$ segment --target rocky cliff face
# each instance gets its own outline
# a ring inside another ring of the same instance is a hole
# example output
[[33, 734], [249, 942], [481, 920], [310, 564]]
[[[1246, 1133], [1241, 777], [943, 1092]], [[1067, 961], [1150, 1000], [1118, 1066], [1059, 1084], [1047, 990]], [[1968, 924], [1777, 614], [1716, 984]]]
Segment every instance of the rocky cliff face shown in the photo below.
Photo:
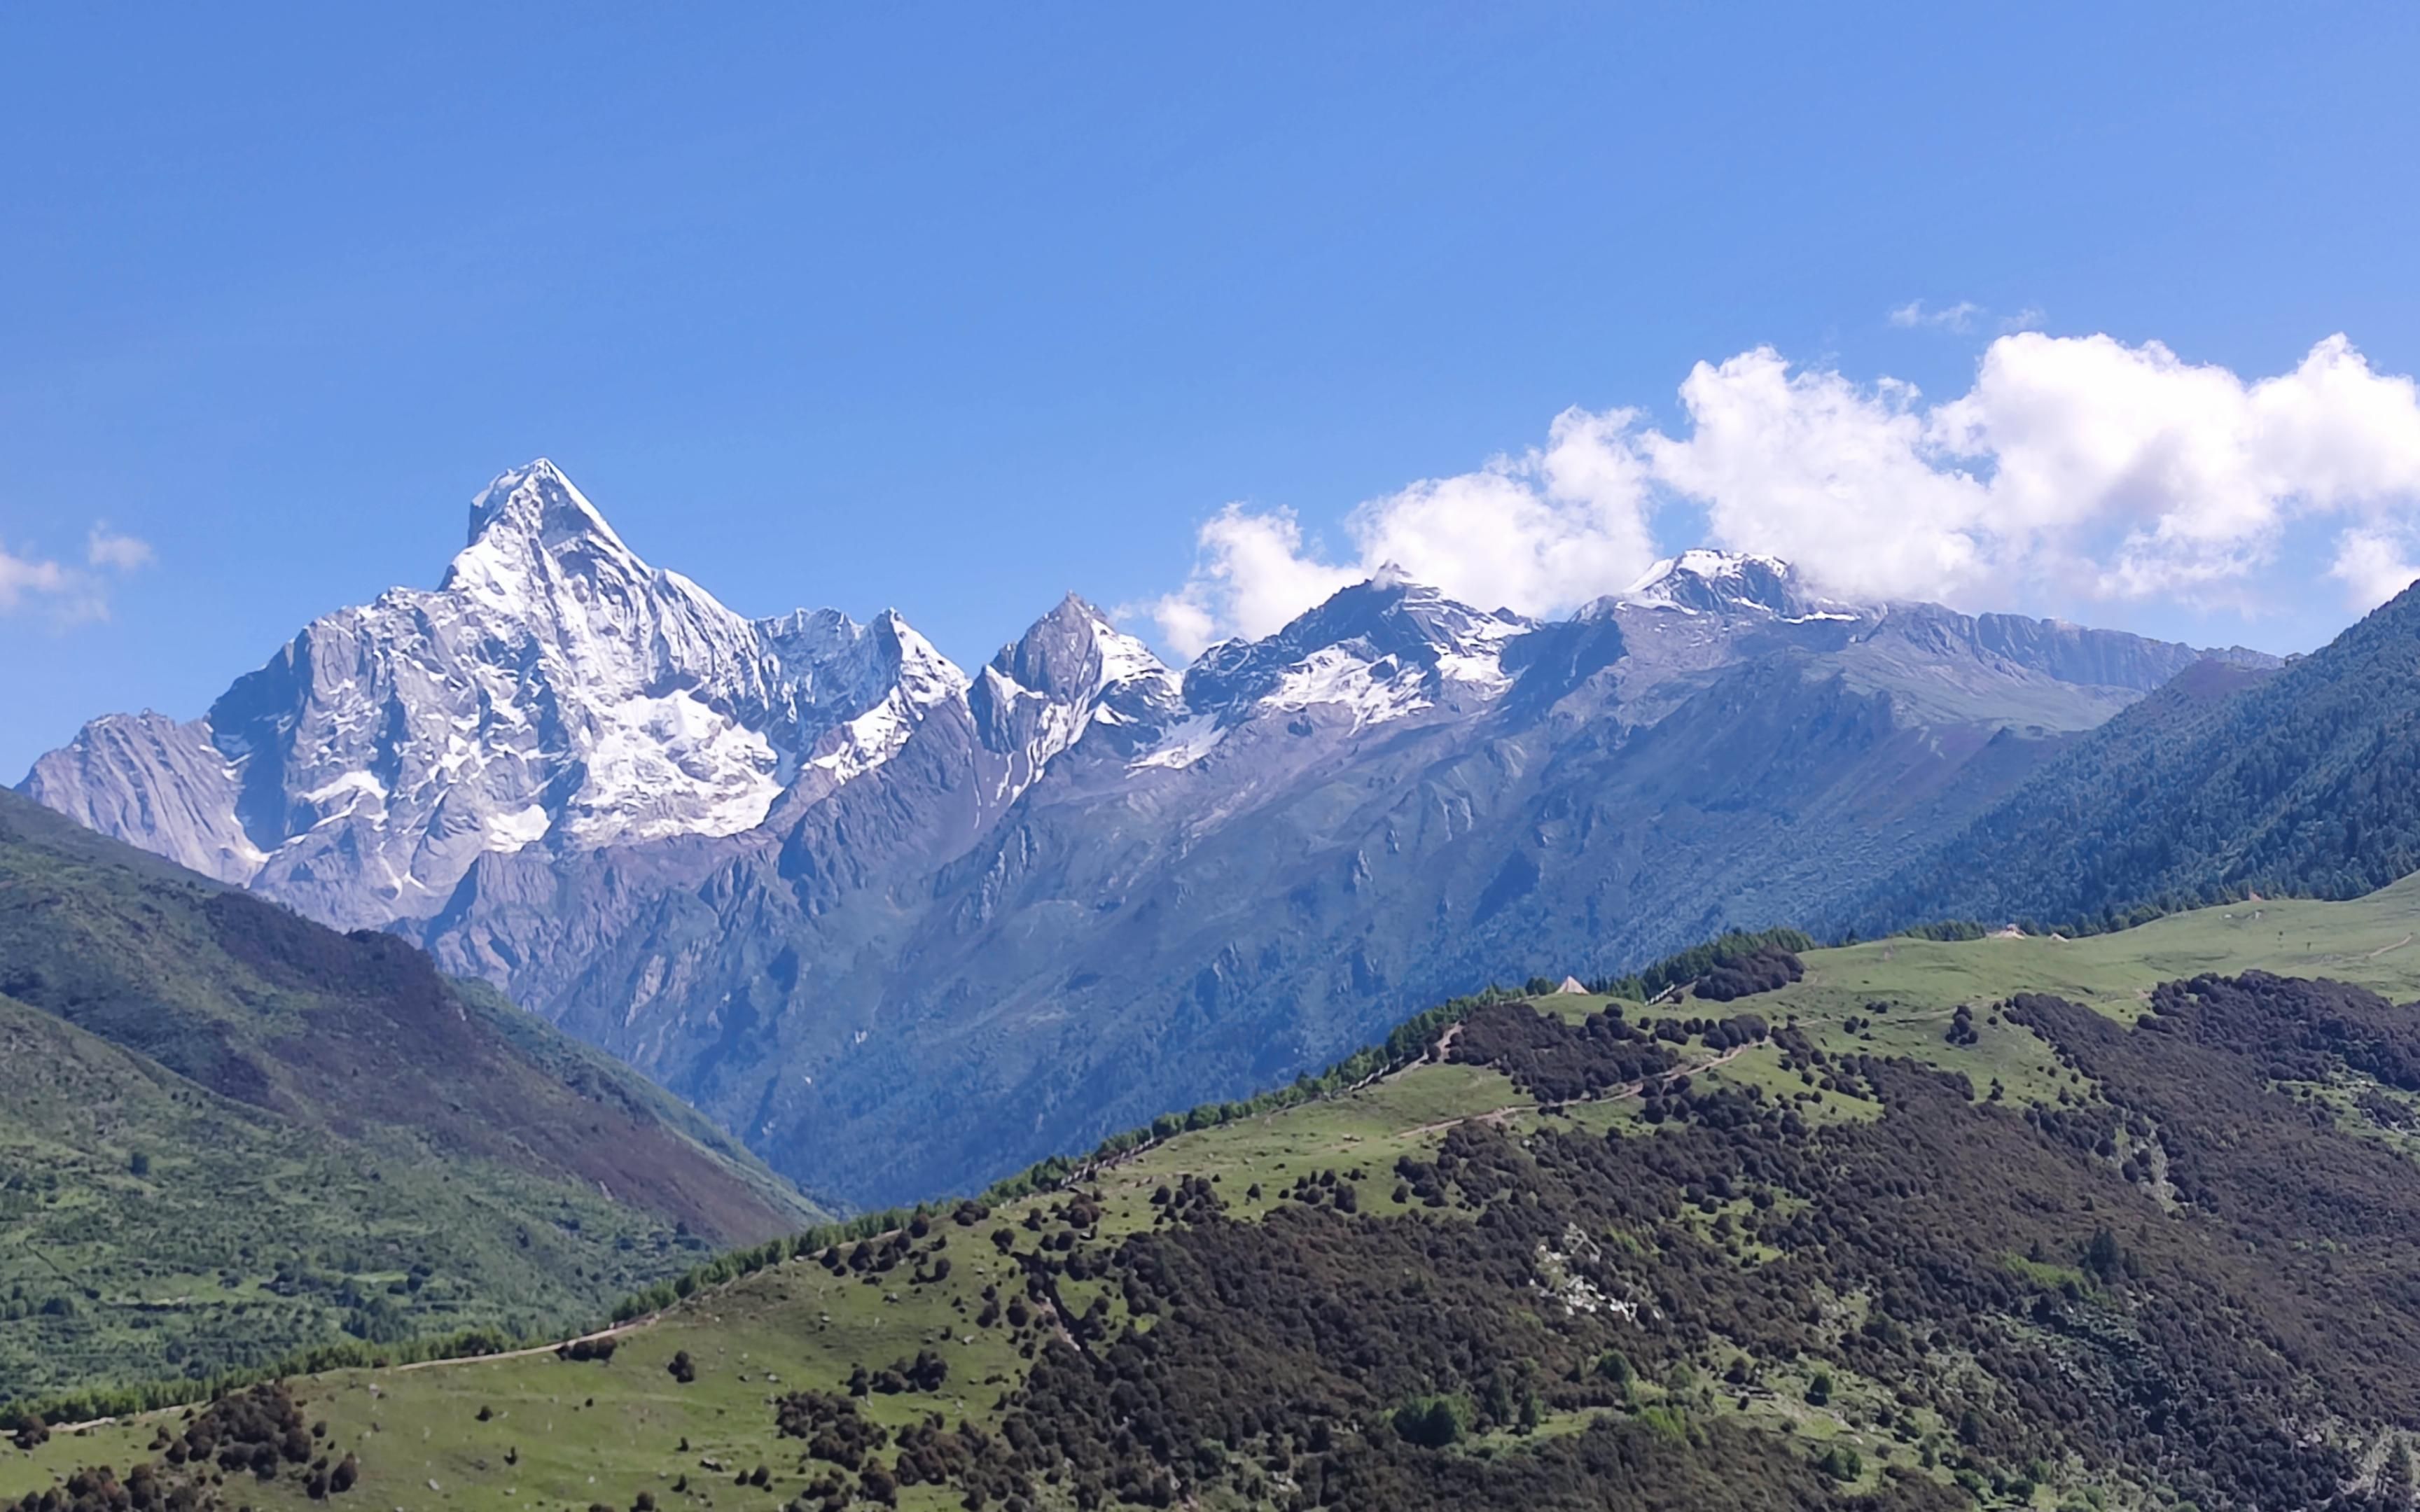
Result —
[[500, 478], [473, 508], [471, 541], [435, 592], [400, 591], [317, 623], [194, 723], [112, 717], [37, 765], [26, 791], [83, 821], [338, 923], [388, 926], [644, 1068], [817, 1188], [873, 1202], [961, 1187], [1172, 1107], [1257, 1089], [1348, 1050], [1413, 1007], [1487, 980], [1611, 970], [1723, 928], [1815, 918], [2007, 792], [2043, 758], [2196, 659], [2190, 648], [2049, 622], [1826, 599], [1776, 560], [1690, 551], [1563, 622], [1477, 610], [1391, 573], [1345, 590], [1268, 640], [1222, 643], [1180, 673], [1072, 595], [968, 678], [892, 613], [861, 626], [829, 609], [752, 623], [634, 556], [563, 476], [543, 462]]
[[640, 561], [562, 473], [543, 460], [498, 478], [472, 506], [469, 540], [435, 592], [401, 589], [313, 623], [261, 669], [238, 680], [201, 720], [177, 725], [151, 716], [97, 721], [72, 747], [39, 760], [24, 786], [31, 795], [90, 825], [347, 927], [425, 918], [441, 910], [478, 858], [536, 846], [563, 852], [749, 830], [801, 778], [833, 787], [886, 761], [926, 709], [963, 691], [964, 678], [894, 615], [864, 627], [830, 612], [751, 623], [692, 583]]

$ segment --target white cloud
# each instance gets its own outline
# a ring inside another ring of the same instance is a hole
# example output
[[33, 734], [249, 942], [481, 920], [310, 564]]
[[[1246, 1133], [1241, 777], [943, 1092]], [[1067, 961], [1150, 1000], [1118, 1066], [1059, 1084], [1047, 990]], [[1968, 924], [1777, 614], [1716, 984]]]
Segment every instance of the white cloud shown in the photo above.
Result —
[[2162, 345], [2018, 331], [1993, 340], [1966, 393], [1937, 406], [1894, 378], [1863, 384], [1829, 368], [1795, 368], [1769, 347], [1695, 367], [1680, 387], [1687, 425], [1678, 435], [1643, 427], [1636, 410], [1568, 411], [1555, 419], [1545, 446], [1361, 504], [1344, 522], [1353, 550], [1333, 560], [1314, 548], [1293, 514], [1231, 505], [1201, 529], [1196, 568], [1184, 588], [1151, 608], [1171, 643], [1189, 655], [1219, 634], [1265, 635], [1333, 591], [1388, 561], [1472, 604], [1549, 614], [1623, 586], [1656, 554], [1652, 521], [1677, 500], [1699, 506], [1711, 544], [1787, 557], [1813, 579], [1851, 596], [1934, 598], [1985, 609], [2095, 598], [2243, 606], [2294, 532], [2335, 532], [2334, 577], [2354, 608], [2369, 609], [2420, 575], [2420, 385], [2375, 370], [2342, 334], [2319, 342], [2292, 371], [2249, 381], [2223, 366], [2189, 363]]
[[130, 572], [153, 561], [152, 548], [143, 540], [111, 531], [105, 524], [96, 523], [87, 533], [86, 553], [89, 569], [67, 566], [53, 559], [17, 555], [0, 546], [0, 615], [34, 608], [46, 609], [56, 623], [70, 625], [109, 617], [107, 576]]
[[1920, 298], [1886, 312], [1888, 324], [1899, 329], [1938, 331], [1966, 334], [1988, 321], [2001, 334], [2037, 329], [2043, 323], [2044, 314], [2040, 308], [2030, 305], [1993, 319], [1992, 310], [1972, 301], [1962, 301], [1945, 307], [1930, 310]]
[[150, 563], [154, 559], [153, 549], [147, 542], [136, 537], [114, 532], [105, 522], [96, 522], [87, 534], [87, 560], [92, 566], [121, 572], [131, 571]]
[[1199, 530], [1197, 566], [1184, 587], [1147, 608], [1172, 647], [1189, 656], [1221, 635], [1265, 636], [1343, 585], [1363, 579], [1388, 562], [1468, 603], [1541, 613], [1561, 609], [1631, 580], [1654, 559], [1646, 512], [1651, 480], [1629, 434], [1637, 417], [1627, 410], [1596, 414], [1574, 409], [1554, 419], [1544, 447], [1494, 459], [1478, 471], [1419, 482], [1356, 508], [1344, 525], [1354, 551], [1336, 563], [1307, 544], [1295, 515], [1283, 508], [1259, 514], [1232, 503]]
[[1369, 574], [1326, 563], [1305, 549], [1302, 532], [1292, 511], [1283, 509], [1255, 515], [1239, 503], [1230, 503], [1197, 532], [1198, 564], [1184, 588], [1148, 607], [1171, 644], [1189, 657], [1224, 634], [1264, 636], [1342, 587]]
[[1680, 391], [1694, 428], [1684, 440], [1649, 432], [1639, 442], [1660, 483], [1706, 505], [1709, 534], [1718, 545], [1784, 557], [1843, 594], [1872, 597], [1947, 596], [1988, 572], [1990, 490], [1933, 443], [1916, 389], [1890, 379], [1867, 389], [1827, 370], [1791, 372], [1783, 358], [1769, 347], [1692, 370]]
[[2377, 374], [2341, 334], [2319, 343], [2293, 372], [2248, 383], [2223, 366], [2188, 364], [2156, 341], [2132, 348], [2105, 335], [2064, 339], [2025, 332], [1996, 340], [1986, 352], [1974, 390], [1933, 415], [1934, 439], [1948, 449], [1992, 460], [1994, 523], [2008, 564], [2094, 573], [2102, 595], [2191, 597], [2200, 586], [2242, 579], [2273, 560], [2286, 526], [2300, 517], [2349, 514], [2374, 527], [2420, 504], [2420, 400], [2410, 378]]
[[[1866, 387], [1827, 370], [1792, 372], [1769, 348], [1694, 370], [1681, 393], [1694, 427], [1681, 440], [1652, 433], [1640, 440], [1662, 483], [1703, 503], [1718, 543], [1790, 557], [1812, 576], [1851, 593], [1963, 599], [1988, 587], [2005, 603], [2046, 583], [2076, 596], [2199, 601], [2226, 596], [2273, 560], [2288, 526], [2335, 517], [2374, 534], [2412, 517], [2420, 504], [2420, 398], [2411, 378], [2377, 374], [2342, 335], [2320, 342], [2293, 372], [2248, 383], [2223, 366], [2188, 364], [2157, 342], [2131, 347], [2107, 336], [2060, 337], [2021, 332], [1993, 341], [1967, 394], [1927, 409], [1913, 388], [1886, 379]], [[2380, 574], [2338, 575], [2366, 594]]]
[[45, 595], [54, 595], [66, 592], [70, 575], [55, 562], [19, 557], [0, 547], [0, 612], [12, 612], [30, 599]]
[[2330, 574], [2346, 584], [2348, 596], [2356, 608], [2374, 608], [2420, 579], [2420, 566], [2410, 560], [2411, 542], [2384, 532], [2357, 528], [2343, 532]]
[[1927, 310], [1922, 300], [1916, 300], [1888, 313], [1889, 324], [1903, 329], [1932, 329], [1962, 332], [1972, 330], [1978, 317], [1988, 313], [1981, 305], [1964, 300], [1945, 308]]

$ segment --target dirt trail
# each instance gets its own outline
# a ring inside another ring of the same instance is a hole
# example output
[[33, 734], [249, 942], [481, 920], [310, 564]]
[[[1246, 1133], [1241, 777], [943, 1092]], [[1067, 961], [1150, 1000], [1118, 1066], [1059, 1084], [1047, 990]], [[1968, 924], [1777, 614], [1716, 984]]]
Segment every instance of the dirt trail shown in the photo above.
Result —
[[[572, 1335], [558, 1341], [488, 1354], [435, 1358], [383, 1367], [362, 1367], [375, 1374], [388, 1374], [488, 1362], [504, 1361], [551, 1354], [570, 1344], [616, 1337], [658, 1320], [661, 1314], [652, 1313], [604, 1329]], [[193, 1404], [179, 1404], [111, 1417], [101, 1417], [76, 1423], [49, 1425], [52, 1434], [69, 1434], [181, 1412]]]
[[412, 1371], [446, 1365], [519, 1359], [553, 1353], [570, 1344], [617, 1337], [659, 1319], [660, 1313], [651, 1313], [598, 1331], [574, 1335], [560, 1341], [495, 1353], [450, 1358], [436, 1358], [388, 1367], [395, 1372]]
[[2398, 949], [2412, 943], [2414, 937], [2413, 933], [2408, 932], [2402, 938], [2392, 944], [2368, 952], [2366, 959], [2373, 959], [2394, 950]]

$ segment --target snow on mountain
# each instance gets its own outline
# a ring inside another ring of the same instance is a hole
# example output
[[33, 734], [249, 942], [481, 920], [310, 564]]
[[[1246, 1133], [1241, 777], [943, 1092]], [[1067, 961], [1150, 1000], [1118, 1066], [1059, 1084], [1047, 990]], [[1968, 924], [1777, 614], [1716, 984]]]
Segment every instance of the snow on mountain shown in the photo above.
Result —
[[1628, 588], [1581, 611], [1603, 613], [1617, 606], [1673, 610], [1685, 614], [1763, 613], [1789, 621], [1856, 619], [1850, 607], [1823, 599], [1808, 591], [1791, 563], [1776, 557], [1695, 548], [1658, 562]]
[[1690, 686], [1675, 679], [1725, 665], [1768, 629], [1818, 650], [1881, 634], [1867, 662], [1967, 648], [2071, 677], [2086, 669], [2133, 687], [2160, 669], [2133, 666], [2133, 640], [1944, 610], [1844, 606], [1812, 594], [1781, 560], [1700, 549], [1683, 552], [1559, 627], [1462, 604], [1390, 567], [1339, 592], [1269, 638], [1215, 645], [1181, 673], [1071, 594], [970, 679], [893, 611], [862, 625], [830, 609], [749, 621], [684, 577], [644, 562], [560, 470], [542, 458], [499, 476], [471, 505], [467, 541], [434, 591], [401, 588], [318, 620], [194, 722], [147, 716], [104, 717], [36, 764], [25, 790], [83, 822], [344, 926], [435, 916], [481, 856], [538, 848], [569, 852], [742, 834], [864, 779], [897, 758], [938, 710], [958, 710], [975, 741], [919, 779], [980, 788], [983, 812], [1001, 812], [1063, 760], [1135, 774], [1196, 766], [1256, 721], [1350, 736], [1415, 717], [1473, 717], [1502, 709], [1524, 676], [1527, 702], [1552, 702], [1605, 668], [1622, 724], [1653, 719]]
[[935, 704], [962, 695], [966, 678], [893, 613], [862, 627], [830, 610], [752, 623], [683, 577], [643, 562], [559, 469], [543, 459], [499, 476], [471, 505], [469, 538], [436, 590], [399, 589], [316, 621], [260, 670], [239, 680], [201, 721], [168, 732], [96, 723], [67, 754], [41, 763], [28, 791], [86, 823], [141, 841], [147, 809], [172, 809], [177, 850], [333, 923], [369, 924], [435, 912], [478, 855], [546, 844], [585, 850], [681, 835], [727, 836], [755, 826], [804, 767], [836, 786], [883, 764]]
[[985, 747], [1009, 759], [999, 795], [1005, 802], [1032, 783], [1059, 755], [1091, 743], [1125, 760], [1150, 747], [1167, 728], [1186, 718], [1182, 679], [1138, 640], [1117, 630], [1096, 608], [1071, 593], [1015, 642], [1002, 647], [979, 676], [970, 702]]
[[1231, 640], [1210, 647], [1184, 675], [1185, 699], [1190, 708], [1231, 727], [1260, 710], [1293, 711], [1332, 706], [1347, 713], [1356, 728], [1387, 722], [1455, 700], [1489, 700], [1511, 686], [1502, 659], [1506, 646], [1533, 625], [1506, 610], [1490, 613], [1463, 605], [1389, 567], [1365, 582], [1346, 587], [1266, 640]]
[[655, 1074], [784, 1165], [871, 1202], [965, 1186], [1163, 1110], [1283, 1081], [1435, 995], [1539, 969], [1616, 969], [1730, 924], [1810, 917], [1973, 812], [2060, 747], [2201, 655], [2191, 648], [2038, 620], [1825, 599], [1777, 559], [1689, 550], [1563, 622], [1471, 607], [1390, 569], [1339, 592], [1268, 638], [1218, 644], [1180, 672], [1072, 594], [968, 677], [893, 612], [861, 625], [830, 609], [751, 621], [636, 555], [561, 472], [543, 461], [501, 476], [472, 507], [470, 537], [436, 590], [400, 589], [314, 623], [196, 720], [110, 716], [36, 764], [26, 791], [85, 823], [341, 925], [388, 926]]
[[860, 625], [836, 610], [820, 609], [758, 622], [757, 628], [777, 667], [777, 680], [787, 696], [783, 712], [795, 739], [806, 751], [805, 764], [836, 786], [866, 774], [893, 757], [934, 707], [963, 700], [970, 685], [964, 673], [893, 610], [887, 610], [868, 625]]

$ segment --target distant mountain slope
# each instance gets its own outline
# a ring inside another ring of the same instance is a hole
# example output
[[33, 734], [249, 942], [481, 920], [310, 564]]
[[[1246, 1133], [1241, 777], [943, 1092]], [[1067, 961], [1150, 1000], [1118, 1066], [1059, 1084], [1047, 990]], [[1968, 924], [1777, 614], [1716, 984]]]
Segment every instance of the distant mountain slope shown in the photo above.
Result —
[[705, 1242], [582, 1184], [528, 1174], [498, 1162], [455, 1157], [437, 1163], [407, 1138], [340, 1139], [217, 1095], [43, 1011], [2, 996], [0, 1002], [0, 1401], [96, 1385], [257, 1367], [323, 1344], [355, 1338], [375, 1342], [484, 1325], [516, 1333], [589, 1318], [617, 1291], [695, 1261]]
[[2104, 922], [2142, 908], [2207, 902], [2254, 891], [2340, 898], [2361, 894], [2420, 868], [2420, 587], [2382, 606], [2323, 649], [2277, 671], [2204, 665], [2102, 726], [1923, 858], [1877, 888], [1848, 918], [1869, 932], [1930, 918]]
[[341, 935], [70, 825], [14, 794], [0, 793], [0, 1303], [16, 1321], [0, 1333], [0, 1381], [18, 1394], [128, 1376], [213, 1372], [346, 1335], [383, 1338], [486, 1322], [531, 1328], [584, 1316], [632, 1284], [688, 1263], [699, 1245], [750, 1242], [809, 1222], [816, 1211], [752, 1158], [633, 1072], [498, 1000], [484, 986], [449, 984], [418, 950], [388, 934]]
[[1777, 560], [1692, 550], [1558, 623], [1457, 602], [1392, 570], [1342, 591], [1268, 638], [1222, 642], [1179, 671], [1072, 594], [968, 676], [889, 612], [861, 627], [830, 611], [749, 621], [634, 554], [560, 472], [541, 462], [500, 477], [473, 507], [469, 538], [437, 590], [399, 590], [318, 621], [195, 721], [108, 716], [36, 764], [24, 791], [66, 813], [331, 922], [387, 928], [659, 1079], [794, 1177], [869, 1205], [962, 1185], [1173, 1106], [1244, 1092], [1338, 1057], [1431, 1000], [1495, 980], [1611, 974], [1721, 931], [1823, 918], [2005, 795], [2044, 760], [2200, 657], [2194, 648], [2054, 622], [1829, 598]]

